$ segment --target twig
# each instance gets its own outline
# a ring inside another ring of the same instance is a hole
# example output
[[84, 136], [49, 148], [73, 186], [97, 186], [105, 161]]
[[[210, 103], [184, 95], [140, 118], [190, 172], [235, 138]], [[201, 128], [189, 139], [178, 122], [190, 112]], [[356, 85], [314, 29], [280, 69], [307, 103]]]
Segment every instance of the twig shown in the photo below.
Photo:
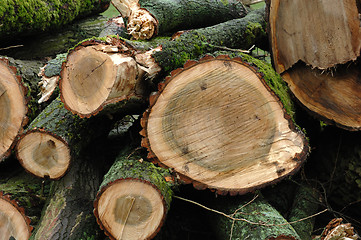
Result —
[[247, 50], [238, 49], [234, 49], [223, 46], [211, 45], [214, 47], [228, 51], [231, 51], [245, 53], [250, 53], [253, 48], [255, 48], [255, 45], [254, 45], [250, 48]]
[[292, 224], [309, 219], [328, 211], [328, 209], [327, 208], [317, 213], [301, 219], [295, 221], [283, 223], [284, 224], [274, 224], [258, 223], [250, 221], [244, 218], [236, 218], [230, 215], [228, 215], [220, 211], [213, 209], [212, 209], [194, 201], [177, 196], [174, 196], [175, 198], [188, 202], [192, 203], [205, 209], [216, 213], [224, 216], [232, 220], [237, 221], [241, 221], [246, 222], [253, 225], [268, 226], [268, 227], [273, 226], [282, 226], [290, 224]]
[[0, 48], [0, 50], [7, 50], [13, 48], [22, 47], [25, 45], [13, 45], [15, 46], [10, 46], [2, 48]]

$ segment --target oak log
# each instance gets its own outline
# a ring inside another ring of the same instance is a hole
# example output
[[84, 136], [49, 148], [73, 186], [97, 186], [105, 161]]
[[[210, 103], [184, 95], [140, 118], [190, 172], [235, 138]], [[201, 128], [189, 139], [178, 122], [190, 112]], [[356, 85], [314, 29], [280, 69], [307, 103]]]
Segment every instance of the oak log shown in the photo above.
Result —
[[246, 9], [240, 1], [234, 0], [223, 1], [213, 0], [194, 1], [188, 0], [184, 1], [166, 0], [112, 0], [112, 4], [116, 7], [121, 14], [123, 18], [127, 19], [127, 27], [128, 33], [132, 35], [134, 39], [149, 39], [157, 35], [162, 35], [165, 33], [172, 33], [179, 30], [185, 30], [209, 26], [213, 25], [233, 19], [244, 17], [247, 13]]
[[300, 167], [308, 154], [308, 144], [303, 133], [295, 126], [289, 114], [292, 114], [292, 105], [286, 88], [280, 77], [272, 69], [269, 65], [246, 55], [242, 55], [232, 58], [226, 55], [220, 55], [216, 57], [207, 56], [198, 61], [188, 61], [183, 68], [172, 71], [171, 76], [167, 77], [165, 82], [159, 84], [159, 91], [150, 97], [150, 108], [143, 114], [141, 135], [144, 136], [141, 146], [149, 148], [148, 158], [177, 172], [185, 182], [192, 183], [198, 189], [211, 188], [222, 194], [243, 194], [278, 181], [288, 175], [294, 174]]

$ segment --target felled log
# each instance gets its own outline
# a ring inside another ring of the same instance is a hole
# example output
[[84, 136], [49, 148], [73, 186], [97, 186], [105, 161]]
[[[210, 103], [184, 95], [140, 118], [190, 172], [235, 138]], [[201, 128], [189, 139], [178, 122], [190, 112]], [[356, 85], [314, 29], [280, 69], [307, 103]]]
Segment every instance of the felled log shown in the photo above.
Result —
[[294, 174], [300, 167], [308, 154], [308, 144], [303, 133], [296, 127], [292, 119], [292, 105], [286, 88], [280, 77], [274, 72], [270, 66], [258, 60], [246, 55], [240, 55], [231, 59], [228, 55], [220, 55], [216, 57], [207, 56], [197, 61], [188, 61], [182, 69], [174, 70], [164, 83], [159, 83], [159, 91], [150, 97], [150, 108], [143, 114], [141, 135], [144, 136], [142, 146], [148, 148], [148, 158], [177, 172], [184, 181], [193, 184], [195, 188], [200, 189], [208, 188], [216, 190], [220, 194], [243, 194], [278, 181], [286, 176]]
[[271, 240], [281, 239], [284, 240], [303, 240], [294, 229], [281, 214], [264, 199], [262, 195], [258, 195], [256, 199], [235, 197], [234, 198], [218, 199], [216, 200], [215, 205], [219, 207], [216, 209], [235, 219], [233, 219], [216, 215], [213, 212], [211, 217], [212, 221], [212, 226], [217, 239], [248, 239]]
[[249, 13], [245, 18], [229, 21], [215, 26], [183, 33], [173, 41], [161, 39], [150, 42], [125, 41], [114, 38], [102, 39], [106, 41], [89, 40], [82, 43], [69, 52], [66, 62], [64, 63], [59, 84], [62, 99], [67, 109], [82, 117], [88, 117], [95, 115], [107, 105], [122, 101], [132, 96], [144, 97], [144, 84], [146, 89], [150, 81], [144, 81], [149, 77], [155, 77], [161, 70], [166, 73], [183, 65], [188, 59], [195, 59], [206, 53], [219, 50], [219, 46], [226, 46], [232, 48], [243, 48], [247, 49], [256, 43], [262, 43], [266, 38], [265, 32], [264, 9]]
[[173, 179], [169, 171], [155, 166], [151, 163], [144, 161], [140, 155], [132, 150], [127, 149], [122, 151], [118, 156], [115, 162], [105, 176], [94, 203], [94, 213], [101, 228], [110, 239], [125, 239], [129, 240], [134, 239], [150, 239], [154, 237], [160, 229], [164, 221], [172, 199], [172, 185]]
[[29, 239], [32, 229], [29, 224], [31, 220], [25, 216], [23, 209], [19, 207], [15, 201], [10, 199], [10, 197], [0, 192], [0, 232], [2, 239], [12, 239], [25, 240]]
[[57, 181], [52, 182], [49, 197], [42, 213], [40, 221], [31, 237], [34, 240], [47, 239], [60, 240], [67, 239], [71, 240], [86, 239], [97, 239], [99, 229], [97, 226], [92, 210], [93, 210], [92, 203], [95, 197], [101, 181], [101, 169], [94, 164], [95, 159], [86, 155], [83, 150], [82, 154], [77, 156], [69, 171], [64, 177]]
[[22, 132], [24, 126], [27, 122], [26, 114], [28, 110], [27, 107], [26, 90], [21, 80], [21, 77], [17, 75], [17, 71], [16, 68], [9, 66], [9, 62], [8, 59], [2, 58], [0, 60], [0, 106], [1, 110], [0, 115], [0, 162], [6, 157], [10, 154], [11, 149], [18, 134]]
[[289, 1], [269, 0], [269, 35], [272, 51], [272, 56], [275, 68], [289, 85], [292, 92], [301, 103], [315, 115], [328, 123], [350, 130], [361, 130], [360, 108], [361, 104], [359, 92], [360, 88], [357, 79], [360, 73], [361, 28], [359, 14], [360, 4], [357, 0], [347, 1], [326, 1], [318, 0], [310, 4], [303, 1]]
[[105, 11], [108, 7], [111, 0], [72, 1], [66, 0], [67, 1], [50, 2], [42, 0], [35, 0], [30, 4], [26, 2], [15, 0], [8, 0], [3, 2], [2, 7], [0, 10], [0, 14], [2, 16], [2, 23], [0, 26], [0, 39], [3, 41], [20, 34], [25, 35], [34, 34], [43, 31], [60, 27], [65, 25], [78, 18]]
[[112, 0], [112, 4], [116, 7], [121, 14], [123, 18], [127, 19], [127, 27], [128, 33], [132, 35], [134, 39], [149, 39], [159, 34], [170, 33], [180, 30], [194, 29], [195, 28], [210, 26], [233, 19], [244, 17], [247, 13], [247, 11], [242, 3], [236, 0], [224, 1], [211, 0], [195, 1], [181, 1], [159, 0], [154, 1], [144, 0]]

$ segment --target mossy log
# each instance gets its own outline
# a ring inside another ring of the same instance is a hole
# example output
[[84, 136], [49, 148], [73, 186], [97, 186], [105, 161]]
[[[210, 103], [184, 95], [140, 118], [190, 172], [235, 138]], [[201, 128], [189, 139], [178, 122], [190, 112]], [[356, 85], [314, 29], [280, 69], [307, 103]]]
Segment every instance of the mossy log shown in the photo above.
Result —
[[111, 239], [122, 239], [133, 240], [140, 239], [150, 239], [154, 237], [160, 229], [164, 221], [171, 202], [173, 191], [172, 193], [173, 178], [169, 171], [155, 166], [151, 163], [147, 162], [139, 155], [131, 149], [127, 149], [120, 152], [115, 162], [105, 176], [94, 203], [94, 213], [100, 226]]
[[[361, 101], [359, 77], [361, 68], [360, 61], [361, 37], [360, 14], [361, 4], [358, 0], [345, 1], [334, 0], [326, 2], [319, 0], [310, 4], [303, 1], [292, 1], [268, 0], [269, 36], [274, 66], [277, 71], [289, 85], [292, 92], [295, 96], [309, 111], [322, 120], [326, 122], [348, 130], [361, 130], [361, 116], [360, 111]], [[300, 13], [298, 9], [304, 9]]]
[[21, 0], [4, 0], [1, 5], [0, 12], [0, 16], [2, 24], [0, 26], [0, 39], [3, 41], [16, 36], [20, 34], [23, 35], [35, 34], [47, 30], [61, 27], [71, 22], [75, 19], [87, 16], [93, 14], [105, 11], [109, 6], [111, 0], [89, 0], [85, 1], [81, 0], [74, 1], [72, 0], [60, 1], [54, 0], [50, 1], [38, 0], [27, 1], [25, 2]]
[[144, 136], [142, 146], [148, 148], [148, 157], [156, 162], [173, 169], [185, 182], [192, 183], [196, 189], [210, 188], [216, 190], [220, 194], [244, 194], [278, 181], [286, 176], [294, 174], [300, 167], [306, 158], [309, 150], [307, 141], [304, 135], [295, 125], [292, 119], [292, 103], [286, 87], [279, 76], [273, 70], [270, 66], [245, 54], [232, 58], [227, 55], [220, 55], [216, 57], [206, 56], [198, 61], [188, 61], [183, 68], [172, 71], [171, 76], [166, 78], [165, 82], [159, 84], [159, 92], [150, 97], [150, 107], [144, 114], [141, 122], [143, 129], [140, 134]]
[[306, 218], [316, 213], [317, 210], [320, 203], [319, 200], [319, 195], [318, 190], [306, 184], [308, 183], [302, 183], [298, 188], [296, 193], [294, 199], [293, 205], [290, 213], [288, 219], [289, 222], [296, 222], [291, 225], [296, 231], [302, 240], [312, 240], [312, 234], [314, 226], [315, 218], [310, 218], [300, 221], [299, 220]]
[[12, 239], [11, 236], [15, 239], [28, 239], [33, 228], [38, 222], [40, 217], [42, 208], [48, 195], [49, 185], [41, 180], [26, 173], [23, 169], [19, 168], [19, 164], [7, 163], [5, 164], [6, 168], [1, 169], [0, 184], [0, 239]]
[[127, 27], [128, 33], [132, 35], [134, 39], [149, 39], [157, 35], [164, 35], [164, 33], [172, 33], [179, 30], [184, 30], [210, 26], [233, 19], [244, 17], [248, 13], [241, 1], [233, 0], [224, 1], [214, 0], [191, 1], [189, 0], [184, 1], [164, 0], [113, 0], [112, 3], [118, 10], [121, 14], [123, 18], [127, 19]]
[[182, 67], [188, 59], [196, 59], [207, 53], [216, 51], [225, 46], [232, 48], [243, 48], [247, 49], [254, 44], [261, 43], [267, 40], [265, 32], [264, 9], [252, 12], [242, 19], [233, 20], [211, 27], [185, 32], [172, 41], [162, 38], [150, 42], [138, 41], [124, 41], [114, 37], [96, 40], [88, 40], [80, 44], [70, 51], [64, 64], [59, 85], [62, 99], [66, 108], [82, 117], [89, 117], [96, 114], [107, 105], [122, 101], [132, 96], [147, 98], [148, 92], [143, 89], [149, 89], [150, 82], [145, 80], [157, 76], [161, 69], [164, 75], [176, 68]]
[[217, 239], [246, 239], [269, 240], [303, 240], [294, 229], [280, 213], [265, 200], [260, 193], [257, 198], [253, 200], [249, 197], [221, 197], [214, 202], [214, 207], [218, 210], [236, 219], [236, 220], [225, 217], [221, 217], [212, 212], [210, 217], [212, 226]]
[[92, 204], [95, 197], [101, 181], [101, 172], [99, 167], [96, 163], [97, 159], [93, 156], [91, 157], [82, 150], [82, 154], [78, 154], [72, 164], [71, 168], [65, 176], [59, 180], [51, 182], [51, 187], [50, 194], [44, 207], [40, 221], [30, 239], [34, 240], [47, 239], [60, 240], [67, 239], [71, 240], [88, 239], [99, 239], [98, 235], [100, 231], [97, 226], [95, 218], [92, 211], [93, 209]]

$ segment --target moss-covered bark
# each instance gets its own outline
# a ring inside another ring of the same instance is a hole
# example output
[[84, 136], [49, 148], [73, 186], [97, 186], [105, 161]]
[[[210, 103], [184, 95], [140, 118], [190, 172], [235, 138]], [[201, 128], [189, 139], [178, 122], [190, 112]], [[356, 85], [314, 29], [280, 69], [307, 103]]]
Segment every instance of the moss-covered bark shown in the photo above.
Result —
[[[243, 219], [247, 220], [234, 221], [231, 219], [211, 213], [211, 221], [213, 225], [214, 232], [218, 239], [256, 239], [262, 240], [275, 239], [294, 239], [301, 240], [301, 239], [293, 228], [276, 209], [271, 206], [260, 194], [255, 200], [251, 201], [251, 198], [238, 197], [222, 199], [218, 199], [214, 204], [217, 209], [227, 214], [239, 219]], [[232, 231], [232, 237], [230, 237]]]
[[10, 194], [12, 200], [16, 201], [20, 207], [24, 208], [26, 215], [30, 218], [32, 226], [36, 226], [40, 218], [42, 208], [49, 193], [49, 184], [45, 182], [38, 178], [34, 177], [30, 175], [24, 171], [16, 171], [14, 172], [5, 174], [5, 176], [2, 175], [0, 179], [0, 191], [6, 194]]
[[204, 0], [200, 1], [182, 0], [139, 0], [140, 7], [149, 11], [158, 21], [158, 33], [160, 34], [182, 30], [191, 29], [208, 26], [234, 19], [244, 17], [247, 12], [242, 3], [236, 0]]
[[[289, 222], [293, 222], [310, 216], [316, 213], [319, 204], [318, 199], [318, 195], [317, 190], [309, 186], [304, 183], [304, 185], [300, 185], [296, 193], [294, 200], [293, 206], [290, 213], [289, 218], [288, 217]], [[303, 240], [312, 240], [312, 234], [314, 226], [314, 218], [310, 218], [305, 220], [304, 220], [291, 224], [301, 238]]]
[[0, 26], [0, 39], [4, 40], [15, 36], [19, 34], [25, 35], [28, 34], [33, 34], [38, 32], [61, 27], [62, 26], [69, 23], [77, 18], [104, 11], [109, 7], [110, 0], [87, 0], [85, 1], [81, 0], [77, 1], [69, 0], [64, 1], [56, 0], [45, 1], [43, 0], [31, 0], [27, 1], [17, 0], [3, 0], [0, 6], [0, 20], [2, 24]]

